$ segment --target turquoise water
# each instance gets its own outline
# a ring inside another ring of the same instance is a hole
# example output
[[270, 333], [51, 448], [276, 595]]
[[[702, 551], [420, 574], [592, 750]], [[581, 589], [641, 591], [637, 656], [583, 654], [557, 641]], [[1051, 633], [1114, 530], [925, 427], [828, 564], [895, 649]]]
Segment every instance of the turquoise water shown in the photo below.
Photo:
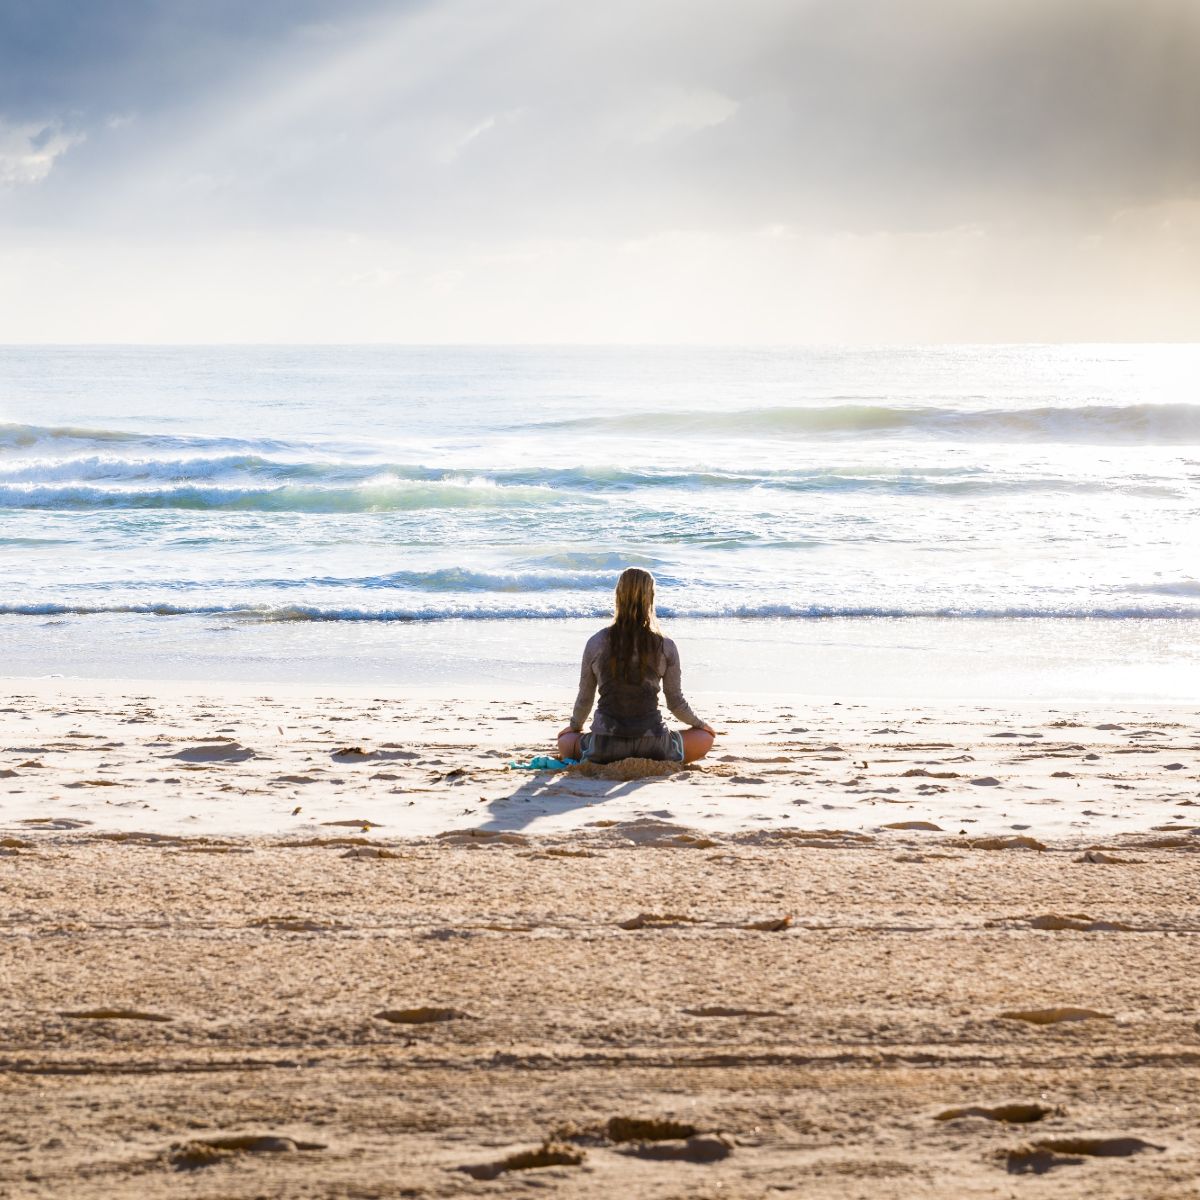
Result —
[[1197, 532], [1200, 513], [1200, 347], [1014, 347], [831, 350], [390, 348], [386, 347], [0, 347], [0, 616], [14, 645], [54, 618], [81, 630], [187, 618], [218, 657], [232, 629], [408, 621], [604, 617], [616, 572], [630, 562], [651, 568], [660, 580], [660, 611], [674, 619], [957, 618], [968, 621], [1065, 617], [1160, 622], [1200, 616]]

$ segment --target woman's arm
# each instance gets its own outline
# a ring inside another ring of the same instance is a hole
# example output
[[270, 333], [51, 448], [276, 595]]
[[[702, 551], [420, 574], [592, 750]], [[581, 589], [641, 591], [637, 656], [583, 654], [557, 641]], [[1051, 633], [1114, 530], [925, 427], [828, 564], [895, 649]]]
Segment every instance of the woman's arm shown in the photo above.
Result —
[[663, 646], [666, 663], [663, 679], [664, 698], [671, 713], [679, 720], [692, 727], [711, 731], [711, 727], [694, 713], [683, 694], [681, 686], [681, 667], [677, 647], [671, 639], [664, 637]]
[[581, 665], [578, 691], [568, 728], [575, 732], [580, 732], [592, 708], [598, 683], [598, 673], [599, 635], [595, 635], [585, 645]]

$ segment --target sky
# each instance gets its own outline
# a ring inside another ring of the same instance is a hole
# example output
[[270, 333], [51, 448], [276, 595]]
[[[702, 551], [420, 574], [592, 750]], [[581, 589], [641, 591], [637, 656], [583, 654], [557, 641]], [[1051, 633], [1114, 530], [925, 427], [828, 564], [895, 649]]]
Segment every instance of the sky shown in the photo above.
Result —
[[1200, 4], [1190, 0], [548, 0], [0, 0], [0, 342], [816, 343], [1196, 340], [1200, 324]]

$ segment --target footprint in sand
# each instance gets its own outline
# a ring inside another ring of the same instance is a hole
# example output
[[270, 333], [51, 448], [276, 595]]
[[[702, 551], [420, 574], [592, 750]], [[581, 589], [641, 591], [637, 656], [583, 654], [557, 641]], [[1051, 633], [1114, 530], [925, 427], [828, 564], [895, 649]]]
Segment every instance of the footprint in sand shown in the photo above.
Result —
[[667, 1161], [709, 1164], [721, 1161], [732, 1153], [734, 1146], [732, 1140], [722, 1135], [699, 1135], [680, 1141], [643, 1141], [626, 1144], [618, 1148], [620, 1153], [653, 1161]]
[[701, 1007], [682, 1009], [684, 1014], [698, 1018], [761, 1018], [778, 1017], [786, 1015], [776, 1011], [720, 1006], [705, 1006]]
[[1037, 1104], [1028, 1104], [1016, 1103], [993, 1107], [971, 1106], [952, 1108], [937, 1114], [934, 1119], [938, 1121], [945, 1121], [976, 1117], [996, 1122], [1016, 1124], [1032, 1123], [1043, 1120], [1046, 1116], [1060, 1116], [1065, 1114], [1064, 1109]]
[[617, 1116], [609, 1119], [604, 1128], [604, 1133], [608, 1140], [617, 1143], [633, 1141], [654, 1141], [687, 1139], [697, 1135], [697, 1128], [691, 1124], [678, 1122], [667, 1119], [645, 1118], [636, 1118]]
[[982, 850], [1024, 850], [1045, 851], [1047, 848], [1045, 844], [1032, 837], [1025, 835], [1008, 835], [970, 839], [964, 844], [968, 848]]
[[794, 918], [789, 914], [779, 917], [767, 918], [762, 920], [750, 922], [739, 927], [749, 931], [766, 932], [779, 932], [787, 930], [791, 927]]
[[1020, 1021], [1038, 1025], [1048, 1025], [1069, 1022], [1076, 1022], [1093, 1019], [1114, 1020], [1113, 1015], [1089, 1009], [1066, 1006], [1060, 1006], [1045, 1009], [1004, 1011], [998, 1015], [1000, 1019]]
[[522, 1171], [561, 1166], [580, 1166], [586, 1158], [586, 1151], [568, 1145], [547, 1141], [536, 1149], [518, 1152], [496, 1162], [464, 1166], [458, 1169], [474, 1179], [482, 1181], [494, 1180], [506, 1172]]
[[624, 930], [661, 929], [696, 924], [696, 919], [685, 915], [677, 914], [663, 914], [641, 913], [634, 917], [618, 923], [618, 927]]
[[552, 1133], [552, 1137], [564, 1142], [595, 1144], [612, 1143], [618, 1153], [650, 1160], [713, 1163], [728, 1157], [735, 1147], [734, 1140], [720, 1133], [700, 1133], [694, 1124], [667, 1119], [614, 1116], [601, 1127], [592, 1126], [581, 1128], [569, 1124]]
[[1057, 931], [1099, 932], [1132, 931], [1132, 927], [1121, 922], [1098, 920], [1085, 914], [1046, 914], [1029, 919], [1029, 927], [1036, 930]]
[[255, 751], [230, 740], [193, 746], [163, 757], [189, 763], [208, 763], [241, 762], [256, 757]]
[[1074, 862], [1111, 865], [1136, 865], [1140, 860], [1122, 858], [1099, 849], [1088, 849]]
[[346, 927], [335, 924], [325, 924], [309, 919], [289, 915], [287, 916], [269, 916], [251, 919], [247, 923], [247, 927], [286, 932], [306, 933], [329, 932]]
[[473, 1019], [466, 1012], [450, 1007], [423, 1007], [394, 1010], [385, 1010], [374, 1014], [376, 1018], [394, 1024], [415, 1025], [439, 1023], [463, 1019]]
[[158, 1022], [168, 1022], [174, 1020], [170, 1016], [128, 1009], [106, 1008], [100, 1008], [91, 1010], [59, 1012], [58, 1016], [69, 1019], [104, 1020], [128, 1020]]
[[326, 1144], [295, 1140], [291, 1138], [272, 1135], [239, 1135], [220, 1138], [197, 1140], [173, 1144], [166, 1155], [168, 1163], [178, 1170], [193, 1170], [209, 1166], [242, 1153], [290, 1153], [320, 1151], [326, 1149]]
[[1134, 1137], [1106, 1138], [1077, 1137], [1041, 1140], [1002, 1153], [1009, 1174], [1043, 1174], [1057, 1167], [1082, 1164], [1090, 1157], [1129, 1157], [1147, 1150], [1164, 1151], [1165, 1147]]
[[470, 828], [443, 832], [435, 835], [437, 840], [451, 844], [507, 845], [529, 846], [529, 840], [526, 836], [514, 833]]

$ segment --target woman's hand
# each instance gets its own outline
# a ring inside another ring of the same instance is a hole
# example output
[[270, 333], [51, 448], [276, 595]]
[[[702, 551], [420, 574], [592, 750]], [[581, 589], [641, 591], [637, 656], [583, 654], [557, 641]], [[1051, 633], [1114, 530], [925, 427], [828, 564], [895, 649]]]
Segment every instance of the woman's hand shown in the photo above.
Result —
[[557, 736], [560, 738], [564, 736], [573, 735], [577, 734], [579, 732], [572, 728], [573, 727], [569, 724], [561, 730]]
[[701, 724], [696, 727], [714, 737], [717, 737], [717, 731], [710, 725], [706, 722], [701, 722]]

